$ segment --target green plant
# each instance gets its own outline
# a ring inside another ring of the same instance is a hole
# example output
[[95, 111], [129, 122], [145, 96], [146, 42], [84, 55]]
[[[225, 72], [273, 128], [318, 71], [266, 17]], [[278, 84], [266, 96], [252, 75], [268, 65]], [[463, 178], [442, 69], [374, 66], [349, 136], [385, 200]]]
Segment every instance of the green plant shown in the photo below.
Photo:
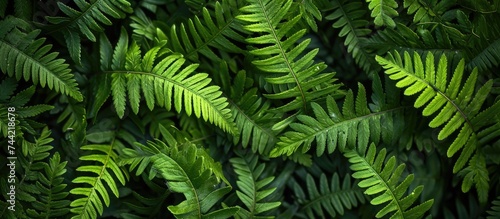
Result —
[[500, 22], [500, 1], [332, 0], [163, 0], [63, 0], [59, 1], [0, 1], [0, 122], [2, 153], [0, 188], [5, 199], [0, 202], [0, 216], [4, 218], [337, 218], [493, 218], [499, 216], [500, 97]]

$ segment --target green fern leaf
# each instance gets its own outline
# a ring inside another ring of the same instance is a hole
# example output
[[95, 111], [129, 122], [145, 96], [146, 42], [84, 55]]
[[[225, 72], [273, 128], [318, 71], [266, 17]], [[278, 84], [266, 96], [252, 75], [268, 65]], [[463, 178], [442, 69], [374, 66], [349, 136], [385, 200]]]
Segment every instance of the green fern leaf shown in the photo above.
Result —
[[69, 192], [74, 195], [85, 196], [72, 201], [70, 205], [72, 207], [71, 212], [76, 214], [72, 219], [83, 218], [97, 218], [97, 216], [103, 214], [104, 206], [110, 206], [110, 198], [108, 193], [108, 189], [117, 197], [119, 197], [119, 193], [115, 178], [123, 185], [127, 181], [123, 171], [116, 163], [118, 156], [115, 151], [118, 146], [118, 141], [112, 141], [113, 143], [109, 145], [101, 144], [94, 144], [82, 146], [81, 149], [87, 151], [96, 151], [94, 153], [80, 157], [80, 160], [85, 161], [93, 161], [101, 164], [89, 165], [82, 165], [75, 170], [82, 172], [92, 173], [93, 176], [80, 176], [74, 179], [72, 182], [78, 184], [87, 184], [91, 187], [78, 186]]
[[351, 178], [347, 175], [345, 176], [341, 185], [338, 174], [336, 173], [332, 176], [330, 184], [324, 172], [319, 179], [319, 191], [314, 178], [309, 174], [307, 174], [306, 179], [307, 190], [309, 195], [307, 196], [299, 184], [296, 181], [293, 186], [293, 189], [298, 200], [302, 207], [299, 211], [301, 212], [305, 212], [308, 218], [325, 218], [329, 217], [333, 218], [337, 217], [337, 214], [344, 215], [345, 209], [350, 209], [358, 206], [358, 202], [363, 203], [365, 202], [365, 198], [361, 191], [358, 187], [354, 188], [351, 184]]
[[37, 188], [41, 193], [37, 201], [32, 203], [33, 206], [36, 211], [28, 209], [27, 212], [30, 218], [52, 218], [65, 216], [69, 211], [68, 207], [70, 203], [66, 198], [69, 193], [65, 191], [67, 185], [62, 183], [64, 179], [63, 175], [66, 171], [65, 167], [68, 161], [61, 162], [59, 153], [56, 152], [50, 159], [48, 164], [44, 166], [44, 173], [40, 175], [38, 180], [36, 183]]
[[351, 177], [362, 180], [358, 184], [358, 186], [365, 189], [365, 194], [376, 196], [369, 202], [373, 205], [388, 204], [376, 213], [376, 218], [381, 218], [388, 214], [392, 213], [391, 218], [421, 218], [425, 212], [431, 208], [434, 200], [433, 199], [426, 201], [421, 204], [409, 209], [413, 204], [423, 190], [423, 186], [418, 186], [406, 196], [407, 191], [414, 178], [413, 174], [406, 176], [403, 181], [399, 181], [405, 167], [404, 163], [396, 167], [396, 159], [394, 156], [390, 158], [384, 163], [386, 159], [386, 149], [384, 148], [377, 153], [375, 145], [372, 143], [366, 152], [361, 150], [361, 154], [354, 150], [347, 151], [344, 156], [348, 158], [351, 165], [350, 167], [354, 172]]
[[383, 26], [385, 25], [394, 28], [396, 25], [393, 19], [392, 18], [399, 15], [397, 11], [395, 10], [399, 7], [398, 6], [397, 2], [393, 0], [367, 0], [368, 3], [369, 1], [369, 9], [372, 11], [371, 16], [375, 18], [374, 21], [375, 25], [379, 26]]
[[152, 158], [153, 166], [167, 182], [169, 189], [174, 192], [183, 193], [186, 199], [177, 205], [172, 205], [168, 207], [169, 211], [173, 213], [178, 218], [228, 218], [235, 214], [240, 209], [237, 207], [232, 207], [210, 212], [210, 209], [226, 194], [231, 190], [231, 187], [225, 187], [214, 189], [217, 184], [216, 178], [212, 175], [210, 170], [203, 167], [204, 165], [203, 159], [197, 156], [196, 146], [193, 145], [182, 151], [171, 150], [170, 157], [162, 153], [156, 155]]
[[57, 59], [58, 52], [49, 53], [52, 46], [51, 44], [44, 44], [45, 38], [36, 39], [41, 30], [28, 31], [27, 23], [19, 19], [10, 17], [0, 22], [0, 27], [2, 27], [0, 31], [0, 70], [11, 77], [15, 77], [18, 81], [22, 78], [27, 81], [31, 79], [34, 84], [40, 84], [42, 88], [46, 86], [50, 89], [70, 96], [78, 101], [82, 101], [83, 97], [78, 88], [76, 82], [70, 69], [63, 59]]
[[113, 55], [112, 70], [105, 72], [112, 75], [111, 90], [113, 98], [113, 102], [119, 116], [122, 118], [125, 112], [127, 93], [133, 113], [138, 113], [139, 105], [141, 101], [141, 97], [140, 92], [142, 91], [149, 109], [152, 110], [155, 104], [170, 110], [173, 108], [178, 112], [184, 111], [189, 117], [192, 113], [198, 118], [202, 118], [220, 127], [225, 131], [232, 133], [236, 133], [237, 128], [233, 122], [230, 109], [227, 108], [228, 104], [226, 98], [222, 97], [218, 86], [213, 85], [209, 85], [211, 80], [206, 73], [202, 73], [192, 74], [199, 65], [195, 64], [183, 66], [186, 60], [179, 54], [172, 54], [161, 60], [157, 63], [155, 61], [159, 48], [153, 48], [141, 57], [139, 48], [134, 42], [130, 48], [126, 45], [128, 38], [124, 30]]
[[[317, 48], [303, 55], [301, 55], [310, 43], [311, 39], [306, 39], [295, 46], [296, 42], [304, 36], [306, 28], [293, 33], [289, 33], [301, 18], [300, 14], [294, 15], [290, 18], [285, 18], [292, 4], [291, 0], [266, 1], [249, 0], [250, 5], [244, 6], [239, 10], [244, 13], [236, 17], [242, 21], [249, 23], [243, 27], [249, 31], [260, 34], [258, 36], [249, 38], [245, 41], [260, 47], [249, 52], [259, 57], [251, 62], [260, 70], [269, 74], [264, 78], [268, 83], [285, 86], [292, 86], [289, 89], [276, 94], [265, 95], [265, 97], [272, 99], [279, 99], [294, 98], [294, 100], [278, 110], [288, 111], [306, 107], [307, 102], [316, 98], [322, 97], [339, 89], [328, 81], [332, 80], [333, 74], [324, 74], [320, 73], [327, 67], [324, 63], [318, 63], [314, 64], [314, 58], [318, 52]], [[316, 86], [321, 85], [319, 89]], [[281, 10], [273, 10], [278, 8]]]
[[215, 53], [222, 51], [233, 53], [243, 53], [244, 51], [237, 44], [245, 41], [245, 37], [240, 33], [245, 33], [241, 25], [235, 17], [241, 12], [235, 9], [240, 1], [236, 1], [236, 5], [231, 5], [230, 1], [225, 0], [215, 2], [212, 11], [204, 7], [201, 11], [201, 17], [195, 16], [179, 26], [173, 25], [170, 31], [170, 35], [169, 48], [176, 52], [183, 54], [188, 59], [197, 62], [200, 60], [198, 53], [213, 61], [219, 62], [222, 58]]
[[500, 62], [500, 55], [498, 52], [500, 49], [500, 39], [497, 39], [490, 44], [472, 59], [471, 59], [467, 65], [468, 69], [472, 69], [476, 66], [480, 71], [484, 71], [498, 65]]
[[365, 7], [361, 0], [356, 1], [338, 0], [331, 1], [333, 12], [324, 18], [328, 20], [334, 20], [332, 27], [339, 30], [339, 37], [345, 37], [344, 44], [347, 48], [347, 52], [351, 53], [357, 64], [364, 70], [368, 72], [377, 72], [379, 67], [375, 61], [373, 56], [366, 51], [361, 44], [372, 31], [366, 27], [369, 23], [365, 17], [366, 11], [362, 9]]
[[[398, 52], [390, 53], [388, 60], [377, 55], [377, 60], [386, 70], [386, 72], [392, 80], [398, 80], [396, 86], [400, 88], [406, 88], [404, 94], [409, 96], [420, 93], [414, 105], [417, 108], [427, 105], [421, 113], [425, 116], [429, 116], [439, 111], [439, 112], [429, 124], [432, 128], [443, 127], [438, 135], [438, 139], [442, 140], [455, 133], [460, 130], [457, 136], [448, 149], [447, 153], [448, 157], [453, 156], [459, 149], [464, 148], [464, 150], [454, 166], [454, 172], [458, 172], [470, 157], [478, 144], [477, 133], [486, 125], [478, 121], [481, 120], [484, 122], [483, 118], [477, 116], [485, 114], [478, 113], [492, 86], [492, 80], [488, 81], [474, 93], [478, 72], [475, 68], [462, 86], [462, 78], [464, 71], [464, 60], [461, 60], [456, 68], [450, 81], [448, 83], [447, 74], [448, 66], [446, 56], [441, 56], [437, 69], [435, 66], [435, 60], [432, 53], [427, 53], [425, 61], [425, 65], [419, 54], [415, 52], [413, 58], [406, 51], [404, 54], [404, 61]], [[494, 108], [498, 107], [498, 102]]]
[[248, 156], [243, 157], [242, 156], [229, 159], [238, 177], [238, 181], [236, 183], [239, 189], [236, 193], [238, 197], [248, 209], [241, 209], [238, 213], [239, 218], [272, 218], [258, 215], [281, 206], [281, 202], [277, 201], [271, 202], [264, 200], [276, 190], [276, 188], [265, 188], [275, 179], [272, 176], [261, 179], [261, 175], [265, 168], [265, 164], [258, 164], [259, 161], [258, 156]]
[[55, 24], [52, 28], [63, 33], [70, 55], [75, 62], [79, 64], [80, 60], [81, 47], [80, 44], [80, 34], [81, 34], [91, 41], [95, 42], [97, 39], [93, 32], [96, 31], [101, 32], [104, 30], [101, 24], [108, 25], [112, 25], [112, 21], [108, 17], [121, 18], [125, 17], [125, 13], [131, 13], [132, 10], [130, 2], [126, 0], [95, 0], [88, 2], [84, 0], [75, 0], [74, 2], [79, 10], [77, 10], [61, 2], [56, 2], [59, 8], [67, 17], [47, 17], [46, 19], [53, 24]]
[[[277, 141], [276, 132], [271, 129], [271, 125], [278, 121], [282, 117], [281, 113], [266, 112], [270, 109], [271, 105], [270, 101], [266, 101], [257, 94], [257, 89], [252, 89], [244, 93], [244, 87], [248, 80], [244, 71], [240, 71], [235, 77], [233, 85], [228, 93], [230, 93], [230, 105], [234, 120], [240, 133], [232, 138], [235, 144], [241, 141], [241, 144], [245, 147], [251, 145], [252, 151], [261, 153], [262, 154], [268, 154], [271, 148]], [[225, 73], [229, 74], [226, 67]]]
[[326, 100], [326, 112], [319, 104], [312, 102], [311, 106], [314, 113], [314, 117], [306, 115], [297, 115], [298, 122], [289, 125], [294, 130], [286, 132], [277, 144], [276, 148], [271, 151], [270, 156], [275, 157], [282, 155], [289, 156], [300, 148], [302, 148], [301, 153], [306, 153], [310, 148], [314, 141], [316, 142], [316, 155], [320, 156], [326, 152], [330, 154], [334, 152], [338, 145], [340, 150], [344, 151], [347, 146], [354, 147], [356, 144], [366, 148], [369, 142], [380, 139], [381, 119], [385, 117], [391, 117], [395, 112], [402, 111], [401, 107], [388, 108], [377, 112], [371, 112], [367, 105], [365, 87], [358, 83], [358, 94], [355, 99], [352, 91], [348, 91], [341, 111], [335, 101], [330, 95]]

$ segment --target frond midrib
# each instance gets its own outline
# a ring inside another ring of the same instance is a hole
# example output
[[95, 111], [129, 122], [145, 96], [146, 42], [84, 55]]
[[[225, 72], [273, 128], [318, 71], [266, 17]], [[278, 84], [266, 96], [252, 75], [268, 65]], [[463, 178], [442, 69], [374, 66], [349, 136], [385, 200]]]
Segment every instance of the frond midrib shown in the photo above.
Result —
[[[305, 209], [309, 209], [316, 205], [317, 202], [323, 203], [329, 201], [331, 198], [332, 197], [337, 197], [340, 199], [342, 199], [342, 195], [347, 194], [349, 194], [357, 192], [361, 192], [361, 189], [358, 187], [352, 187], [354, 188], [345, 189], [341, 189], [337, 191], [331, 191], [328, 193], [320, 193], [320, 196], [318, 196], [311, 200], [301, 207], [301, 211]], [[323, 200], [327, 200], [327, 201], [323, 201]], [[343, 205], [342, 205], [342, 206], [346, 207]]]
[[[466, 124], [473, 130], [475, 130], [474, 127], [468, 118], [468, 116], [462, 110], [451, 98], [447, 96], [445, 92], [442, 91], [434, 85], [424, 79], [419, 77], [415, 74], [407, 71], [406, 68], [399, 66], [399, 64], [393, 63], [391, 62], [393, 61], [389, 61], [393, 66], [397, 67], [398, 71], [403, 73], [408, 76], [415, 78], [417, 82], [423, 83], [430, 87], [438, 94], [445, 98], [447, 102], [451, 103], [456, 111], [458, 111], [462, 117], [465, 121]], [[440, 107], [440, 110], [443, 110], [444, 105], [443, 107]], [[446, 84], [447, 87], [450, 84]], [[412, 62], [413, 65], [413, 59], [411, 62]], [[472, 132], [475, 134], [475, 131]], [[436, 72], [436, 74], [440, 74], [438, 73]]]
[[[91, 11], [91, 9], [97, 5], [99, 5], [101, 1], [106, 1], [104, 0], [95, 0], [94, 2], [90, 1], [90, 2], [90, 6], [84, 10], [83, 11], [79, 11], [80, 13], [81, 14], [75, 17], [76, 18], [69, 17], [68, 22], [64, 22], [63, 24], [60, 24], [59, 28], [55, 28], [54, 30], [50, 31], [49, 31], [46, 33], [50, 35], [54, 32], [57, 32], [64, 28], [68, 28], [78, 22], [78, 20], [79, 20], [86, 16], [89, 11]], [[80, 7], [79, 10], [81, 10]], [[85, 2], [88, 3], [89, 3], [89, 2]]]
[[[355, 151], [353, 152], [357, 154], [356, 155], [360, 157], [365, 166], [367, 166], [369, 167], [369, 171], [373, 173], [378, 180], [378, 181], [383, 183], [383, 185], [386, 189], [387, 190], [379, 193], [376, 194], [378, 194], [388, 192], [392, 198], [390, 199], [394, 201], [394, 202], [397, 207], [396, 211], [401, 213], [402, 217], [404, 212], [401, 206], [399, 201], [394, 194], [392, 188], [388, 184], [373, 167], [366, 159], [366, 157], [362, 156], [361, 156]], [[388, 205], [392, 203], [390, 202], [389, 202]], [[384, 164], [384, 168], [386, 168], [385, 166]]]
[[316, 138], [317, 135], [328, 133], [328, 131], [344, 126], [348, 124], [354, 123], [358, 123], [358, 122], [366, 119], [367, 120], [395, 112], [396, 111], [402, 110], [407, 107], [401, 106], [399, 107], [393, 108], [391, 109], [378, 112], [373, 112], [369, 114], [345, 120], [338, 123], [336, 123], [330, 126], [327, 126], [318, 131], [306, 136], [306, 137], [301, 139], [300, 142], [305, 142], [307, 139]]
[[106, 154], [106, 158], [104, 163], [103, 161], [103, 166], [102, 166], [100, 174], [96, 177], [93, 185], [90, 186], [92, 186], [91, 191], [87, 197], [86, 196], [87, 199], [84, 206], [83, 207], [84, 211], [80, 213], [85, 214], [86, 214], [86, 210], [89, 205], [90, 205], [91, 209], [93, 207], [92, 204], [90, 197], [95, 195], [99, 200], [100, 198], [96, 192], [96, 186], [97, 182], [101, 181], [101, 178], [105, 173], [110, 156], [111, 158], [111, 153], [113, 153], [113, 148], [115, 140], [116, 142], [116, 137], [113, 137], [113, 140], [111, 141], [109, 149], [107, 153]]
[[280, 54], [283, 58], [284, 59], [288, 69], [289, 69], [292, 76], [296, 83], [302, 98], [303, 107], [306, 108], [307, 103], [304, 91], [298, 78], [296, 74], [297, 74], [293, 69], [289, 60], [284, 50], [280, 40], [277, 36], [276, 30], [275, 29], [272, 25], [272, 23], [270, 19], [264, 3], [263, 4], [262, 0], [258, 0], [258, 2], [265, 16], [266, 23], [269, 27], [271, 31], [271, 33], [274, 38], [276, 42], [276, 44], [279, 48], [280, 52]]

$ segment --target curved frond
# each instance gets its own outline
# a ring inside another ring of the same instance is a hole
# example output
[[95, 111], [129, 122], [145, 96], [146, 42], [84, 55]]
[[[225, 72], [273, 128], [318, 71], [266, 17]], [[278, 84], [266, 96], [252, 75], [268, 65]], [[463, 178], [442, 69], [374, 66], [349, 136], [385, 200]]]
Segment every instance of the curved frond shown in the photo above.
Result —
[[336, 91], [339, 88], [333, 84], [333, 73], [321, 73], [327, 66], [323, 63], [314, 63], [314, 58], [319, 50], [315, 49], [305, 54], [302, 53], [310, 43], [312, 39], [305, 39], [296, 45], [296, 43], [306, 34], [306, 28], [291, 34], [293, 28], [301, 18], [301, 14], [291, 15], [291, 18], [285, 18], [292, 4], [292, 0], [279, 0], [275, 1], [267, 0], [262, 1], [256, 0], [248, 0], [249, 5], [239, 8], [244, 13], [236, 17], [242, 21], [249, 23], [243, 27], [247, 30], [259, 34], [255, 37], [247, 38], [246, 41], [259, 47], [250, 51], [250, 53], [258, 57], [251, 62], [260, 70], [269, 74], [264, 78], [268, 83], [286, 86], [291, 85], [293, 86], [287, 90], [274, 94], [264, 95], [268, 98], [273, 99], [284, 99], [291, 98], [295, 99], [279, 109], [283, 111], [288, 111], [307, 107], [307, 102]]
[[124, 117], [127, 96], [133, 112], [137, 114], [139, 110], [139, 106], [141, 102], [141, 92], [147, 105], [150, 110], [154, 109], [155, 104], [168, 110], [174, 108], [179, 113], [183, 111], [188, 115], [194, 114], [198, 118], [208, 121], [218, 126], [227, 132], [236, 133], [237, 129], [232, 120], [232, 116], [226, 98], [222, 97], [222, 93], [218, 86], [210, 85], [211, 80], [206, 73], [194, 73], [199, 64], [183, 65], [186, 61], [181, 54], [172, 54], [158, 61], [160, 47], [156, 47], [148, 51], [142, 57], [140, 49], [137, 44], [132, 43], [130, 47], [127, 46], [128, 39], [123, 31], [119, 41], [115, 49], [111, 66], [112, 70], [105, 72], [111, 74], [111, 89], [114, 105], [119, 116]]
[[329, 183], [329, 181], [324, 173], [322, 173], [319, 179], [319, 190], [314, 178], [309, 174], [306, 175], [307, 196], [299, 184], [295, 182], [293, 188], [295, 194], [302, 207], [299, 211], [304, 211], [309, 218], [334, 218], [338, 215], [344, 215], [344, 209], [350, 209], [357, 206], [358, 202], [363, 203], [365, 202], [365, 197], [360, 189], [351, 185], [351, 179], [347, 174], [341, 184], [337, 173], [334, 174]]
[[281, 205], [281, 201], [266, 201], [266, 198], [273, 193], [277, 189], [274, 187], [269, 188], [269, 184], [274, 180], [274, 176], [267, 177], [262, 179], [261, 175], [265, 168], [265, 164], [261, 163], [259, 165], [259, 157], [255, 155], [249, 156], [247, 155], [243, 157], [230, 158], [230, 161], [238, 177], [238, 179], [236, 183], [239, 190], [236, 193], [238, 197], [246, 207], [246, 209], [241, 209], [238, 213], [239, 218], [274, 218], [270, 217], [260, 216], [258, 215], [276, 208]]
[[[484, 113], [480, 113], [481, 108], [492, 87], [492, 80], [487, 81], [485, 84], [476, 90], [476, 82], [478, 75], [477, 69], [474, 69], [463, 85], [462, 78], [464, 74], [465, 61], [461, 60], [455, 70], [452, 78], [448, 81], [448, 68], [447, 59], [444, 55], [440, 57], [438, 65], [435, 67], [435, 60], [432, 53], [427, 53], [424, 61], [418, 53], [414, 53], [413, 59], [408, 52], [404, 52], [404, 61], [398, 52], [390, 53], [388, 60], [377, 55], [377, 61], [386, 69], [385, 73], [393, 80], [399, 81], [396, 86], [400, 88], [406, 88], [404, 94], [408, 96], [420, 93], [414, 104], [415, 108], [425, 107], [421, 113], [425, 116], [430, 116], [434, 113], [439, 112], [428, 125], [433, 128], [442, 127], [438, 135], [438, 139], [442, 140], [448, 137], [452, 134], [457, 133], [457, 135], [453, 142], [449, 147], [447, 153], [448, 157], [452, 156], [461, 149], [464, 148], [454, 167], [454, 172], [458, 172], [463, 167], [479, 144], [478, 133], [486, 126], [496, 122], [493, 120], [488, 121], [483, 118]], [[491, 107], [497, 109], [500, 105], [498, 102]]]
[[363, 151], [351, 150], [343, 154], [348, 158], [351, 165], [350, 167], [354, 172], [351, 177], [362, 180], [358, 184], [358, 186], [365, 189], [365, 194], [375, 196], [370, 202], [373, 205], [387, 204], [382, 209], [377, 212], [376, 217], [381, 218], [388, 214], [392, 214], [391, 218], [421, 218], [425, 212], [431, 208], [434, 200], [428, 200], [410, 209], [423, 190], [423, 186], [417, 186], [413, 191], [407, 191], [414, 178], [413, 174], [406, 176], [404, 180], [400, 181], [401, 176], [405, 168], [405, 164], [401, 164], [396, 167], [396, 159], [393, 155], [390, 159], [386, 159], [386, 149], [384, 148], [378, 152], [373, 142], [367, 150]]
[[79, 89], [72, 73], [64, 59], [57, 59], [58, 52], [50, 52], [52, 44], [45, 44], [45, 38], [37, 38], [41, 30], [29, 31], [28, 24], [21, 20], [16, 18], [10, 17], [0, 22], [0, 70], [4, 73], [11, 77], [15, 77], [18, 81], [22, 78], [27, 81], [31, 79], [34, 85], [40, 84], [41, 87], [46, 87], [59, 93], [65, 94], [72, 97], [78, 101], [82, 101], [83, 97]]

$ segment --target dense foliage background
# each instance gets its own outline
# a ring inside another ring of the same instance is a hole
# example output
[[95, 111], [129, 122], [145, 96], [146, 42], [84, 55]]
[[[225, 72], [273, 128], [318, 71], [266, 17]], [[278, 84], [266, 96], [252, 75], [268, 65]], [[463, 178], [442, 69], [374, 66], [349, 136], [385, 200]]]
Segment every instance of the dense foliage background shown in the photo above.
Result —
[[355, 218], [500, 218], [500, 212], [500, 70], [500, 1], [472, 0], [220, 0], [64, 0], [54, 1], [0, 0], [0, 118], [2, 151], [0, 189], [5, 200], [0, 201], [0, 218]]

